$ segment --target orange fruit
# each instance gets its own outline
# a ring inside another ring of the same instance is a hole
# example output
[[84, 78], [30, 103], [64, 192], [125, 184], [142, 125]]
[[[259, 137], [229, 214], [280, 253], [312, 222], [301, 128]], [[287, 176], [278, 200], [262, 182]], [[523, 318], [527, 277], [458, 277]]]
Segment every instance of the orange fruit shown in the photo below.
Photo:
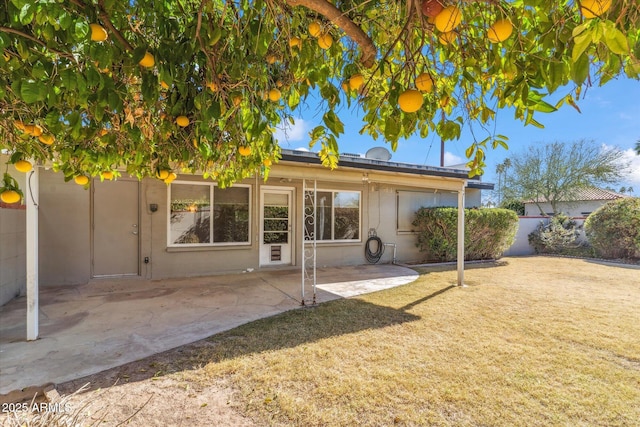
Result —
[[275, 88], [274, 88], [270, 90], [268, 94], [268, 97], [270, 101], [275, 102], [279, 101], [281, 97], [281, 92], [279, 89]]
[[317, 21], [313, 21], [315, 22], [310, 23], [308, 28], [310, 36], [317, 38], [321, 35], [322, 28], [320, 23]]
[[144, 56], [139, 62], [140, 65], [147, 68], [153, 67], [155, 64], [155, 60], [154, 56], [150, 53], [146, 52]]
[[302, 44], [302, 40], [298, 37], [292, 37], [289, 41], [289, 46], [292, 48], [296, 47], [301, 48]]
[[164, 181], [166, 184], [170, 184], [172, 182], [177, 178], [177, 174], [173, 172], [171, 172], [164, 180]]
[[277, 57], [275, 55], [271, 54], [266, 56], [266, 62], [271, 65], [272, 64], [273, 64], [277, 61]]
[[423, 92], [431, 92], [433, 89], [433, 83], [434, 85], [433, 78], [427, 73], [421, 73], [415, 80], [415, 84], [417, 89]]
[[460, 24], [462, 16], [460, 9], [455, 6], [451, 5], [444, 8], [435, 18], [435, 25], [438, 30], [442, 32], [449, 32], [453, 30]]
[[168, 178], [170, 174], [170, 171], [166, 170], [159, 170], [156, 175], [158, 179], [164, 180]]
[[511, 22], [507, 19], [503, 19], [495, 22], [489, 29], [487, 35], [489, 39], [492, 43], [496, 43], [504, 41], [509, 38], [513, 30], [513, 26]]
[[113, 180], [114, 176], [113, 172], [109, 171], [105, 171], [101, 173], [101, 176], [103, 180]]
[[365, 81], [364, 82], [364, 77], [360, 74], [355, 74], [350, 77], [349, 82], [349, 86], [352, 90], [356, 90], [363, 86]]
[[580, 10], [583, 16], [588, 19], [599, 17], [603, 15], [611, 6], [612, 0], [581, 0], [580, 3]]
[[99, 134], [101, 137], [106, 135], [108, 134], [108, 130], [104, 128], [99, 131]]
[[263, 164], [266, 167], [270, 167], [272, 164], [272, 160], [267, 158], [268, 159], [264, 159]]
[[217, 83], [213, 82], [210, 82], [206, 85], [211, 91], [216, 92], [217, 92], [219, 88]]
[[189, 120], [186, 116], [178, 116], [175, 121], [177, 125], [181, 127], [185, 127], [189, 125], [190, 121]]
[[330, 48], [331, 47], [333, 43], [333, 39], [330, 34], [324, 34], [318, 37], [318, 44], [320, 48], [325, 50]]
[[82, 186], [87, 185], [89, 182], [89, 177], [83, 175], [79, 175], [74, 178], [75, 183]]
[[25, 131], [25, 126], [23, 122], [19, 120], [14, 120], [14, 125], [18, 130]]
[[242, 100], [242, 95], [236, 94], [238, 95], [234, 95], [232, 99], [234, 106], [237, 106], [241, 104]]
[[16, 191], [12, 190], [6, 190], [1, 193], [0, 194], [0, 200], [5, 203], [10, 204], [17, 203], [21, 198], [20, 194]]
[[455, 32], [453, 31], [449, 31], [451, 32], [446, 32], [438, 34], [438, 39], [441, 44], [446, 45], [447, 45], [455, 41], [457, 36]]
[[247, 146], [240, 146], [238, 149], [239, 154], [243, 156], [249, 156], [251, 153], [251, 147]]
[[415, 112], [419, 110], [423, 103], [423, 96], [418, 90], [410, 89], [404, 92], [399, 96], [398, 101], [399, 106], [402, 111], [409, 113]]
[[341, 83], [341, 86], [344, 92], [349, 92], [350, 88], [348, 83], [349, 82], [345, 81]]
[[160, 85], [161, 87], [166, 90], [167, 88], [168, 90], [169, 86], [166, 82], [162, 81], [161, 80]]
[[38, 125], [34, 125], [30, 124], [31, 125], [24, 125], [24, 132], [31, 136], [38, 137], [43, 134], [43, 129], [42, 127]]
[[45, 135], [40, 135], [38, 138], [40, 142], [46, 145], [52, 145], [55, 140], [55, 138], [53, 135], [49, 134], [43, 134]]
[[32, 165], [29, 161], [23, 160], [18, 160], [14, 165], [15, 168], [20, 172], [26, 173], [32, 170]]
[[93, 23], [91, 24], [90, 25], [90, 39], [93, 41], [97, 42], [101, 42], [105, 41], [108, 37], [108, 33], [107, 32], [100, 24]]

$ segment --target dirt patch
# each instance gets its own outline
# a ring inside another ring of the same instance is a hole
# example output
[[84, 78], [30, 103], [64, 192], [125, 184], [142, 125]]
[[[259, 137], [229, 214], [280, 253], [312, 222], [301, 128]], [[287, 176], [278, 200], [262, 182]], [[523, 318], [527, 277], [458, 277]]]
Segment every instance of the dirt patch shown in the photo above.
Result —
[[[88, 423], [101, 419], [100, 426], [114, 426], [128, 419], [127, 425], [136, 426], [177, 426], [210, 425], [214, 419], [217, 426], [255, 426], [253, 422], [240, 414], [234, 404], [234, 390], [226, 379], [206, 384], [185, 380], [183, 375], [176, 372], [178, 364], [184, 369], [185, 361], [202, 348], [212, 345], [204, 340], [193, 344], [169, 351], [83, 378], [58, 385], [57, 389], [61, 396], [67, 396], [69, 404], [75, 409], [89, 403], [85, 414], [91, 414], [86, 419]], [[80, 393], [70, 396], [85, 384], [89, 384], [88, 390]]]

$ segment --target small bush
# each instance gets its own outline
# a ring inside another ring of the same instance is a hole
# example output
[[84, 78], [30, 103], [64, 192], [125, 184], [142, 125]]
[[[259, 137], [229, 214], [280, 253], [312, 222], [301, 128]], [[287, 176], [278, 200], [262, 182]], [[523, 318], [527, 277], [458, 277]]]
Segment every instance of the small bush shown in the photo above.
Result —
[[587, 243], [580, 239], [580, 231], [575, 222], [567, 216], [563, 214], [558, 214], [551, 218], [548, 224], [545, 224], [541, 221], [536, 230], [529, 234], [528, 239], [529, 243], [537, 253], [572, 255], [584, 254], [580, 249], [585, 247]]
[[[465, 260], [497, 259], [513, 244], [518, 226], [518, 218], [514, 211], [504, 209], [465, 209]], [[436, 208], [420, 208], [413, 223], [418, 233], [417, 244], [421, 252], [425, 253], [427, 261], [454, 261], [457, 256], [457, 208], [444, 207]]]
[[590, 215], [585, 222], [585, 229], [589, 241], [599, 257], [615, 259], [628, 258], [640, 258], [640, 198], [625, 198], [610, 202], [601, 207]]
[[524, 204], [525, 203], [520, 200], [514, 199], [506, 199], [500, 203], [500, 208], [508, 209], [514, 211], [517, 215], [524, 216], [525, 212], [525, 208]]

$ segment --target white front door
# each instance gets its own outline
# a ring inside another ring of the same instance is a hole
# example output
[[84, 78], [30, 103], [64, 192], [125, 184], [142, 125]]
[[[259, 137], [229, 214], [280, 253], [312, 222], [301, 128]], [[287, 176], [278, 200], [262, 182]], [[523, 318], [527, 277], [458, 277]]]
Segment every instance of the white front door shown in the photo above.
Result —
[[292, 263], [292, 256], [293, 238], [292, 209], [293, 189], [271, 189], [263, 188], [261, 191], [261, 216], [260, 239], [260, 266], [279, 265], [286, 265]]

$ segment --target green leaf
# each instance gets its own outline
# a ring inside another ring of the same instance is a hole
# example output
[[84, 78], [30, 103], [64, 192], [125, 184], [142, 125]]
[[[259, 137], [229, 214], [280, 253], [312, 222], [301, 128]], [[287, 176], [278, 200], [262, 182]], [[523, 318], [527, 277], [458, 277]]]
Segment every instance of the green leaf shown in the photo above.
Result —
[[74, 33], [76, 40], [80, 41], [86, 38], [89, 32], [89, 27], [87, 23], [83, 20], [78, 20], [80, 21], [76, 21], [74, 28]]
[[341, 135], [344, 131], [344, 126], [341, 121], [333, 111], [330, 110], [324, 115], [323, 120], [327, 127], [332, 131], [334, 135]]
[[572, 61], [574, 64], [585, 51], [592, 42], [592, 30], [587, 30], [589, 31], [585, 31], [578, 36], [574, 38], [574, 44], [572, 52]]
[[33, 20], [34, 14], [35, 11], [32, 9], [31, 4], [27, 3], [20, 10], [19, 16], [20, 22], [20, 23], [24, 25], [28, 25]]
[[24, 101], [29, 104], [44, 100], [46, 98], [48, 90], [47, 85], [39, 81], [34, 81], [30, 80], [22, 83], [20, 90], [21, 96]]
[[386, 117], [384, 128], [384, 135], [385, 139], [390, 140], [397, 140], [400, 130], [400, 128], [397, 117], [393, 116]]
[[629, 48], [628, 41], [624, 34], [621, 31], [614, 27], [607, 27], [604, 33], [604, 39], [605, 43], [610, 50], [614, 53], [620, 55], [626, 54], [629, 52]]
[[590, 63], [588, 56], [583, 54], [573, 65], [571, 68], [571, 77], [574, 82], [578, 85], [582, 85], [585, 81], [589, 73], [589, 69]]
[[300, 93], [294, 88], [293, 87], [290, 91], [288, 98], [288, 104], [291, 109], [295, 109], [298, 105], [300, 101]]

